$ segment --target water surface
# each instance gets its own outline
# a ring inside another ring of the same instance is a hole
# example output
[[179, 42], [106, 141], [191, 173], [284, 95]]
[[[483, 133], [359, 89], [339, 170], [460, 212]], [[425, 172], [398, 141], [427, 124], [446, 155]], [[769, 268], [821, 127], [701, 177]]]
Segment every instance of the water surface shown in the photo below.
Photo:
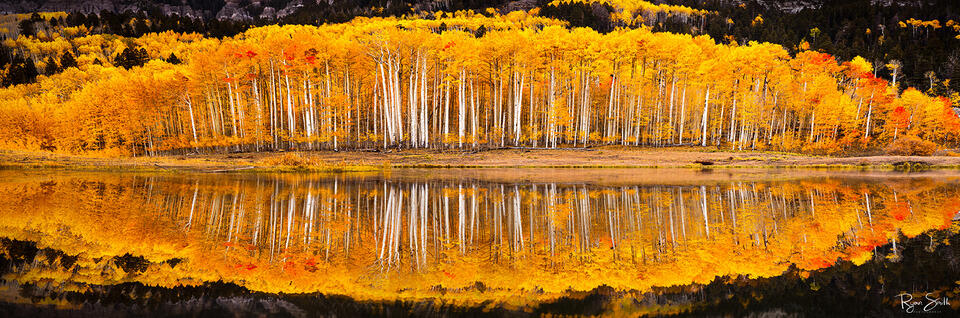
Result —
[[[669, 314], [695, 312], [697, 302], [708, 302], [709, 286], [747, 281], [757, 284], [789, 276], [804, 282], [830, 271], [857, 272], [858, 265], [902, 261], [906, 240], [928, 234], [931, 254], [943, 242], [935, 242], [931, 232], [954, 234], [953, 220], [960, 209], [960, 172], [936, 171], [908, 174], [876, 171], [627, 169], [426, 169], [364, 174], [267, 174], [105, 173], [49, 171], [0, 171], [0, 236], [4, 255], [0, 301], [22, 308], [82, 309], [90, 306], [92, 294], [110, 294], [110, 287], [137, 285], [152, 291], [128, 298], [146, 298], [186, 287], [224, 284], [260, 295], [318, 295], [343, 297], [349, 302], [427, 302], [460, 308], [492, 308], [528, 313], [575, 298], [581, 302], [598, 293], [606, 296], [597, 309], [575, 302], [568, 310]], [[277, 300], [252, 311], [307, 315], [313, 311]], [[898, 290], [884, 290], [881, 307], [896, 314]], [[930, 286], [928, 279], [904, 292], [946, 292], [951, 286]], [[189, 298], [181, 291], [167, 301]], [[873, 286], [856, 287], [867, 296]], [[673, 297], [648, 299], [650, 294]], [[754, 293], [767, 288], [755, 284]]]

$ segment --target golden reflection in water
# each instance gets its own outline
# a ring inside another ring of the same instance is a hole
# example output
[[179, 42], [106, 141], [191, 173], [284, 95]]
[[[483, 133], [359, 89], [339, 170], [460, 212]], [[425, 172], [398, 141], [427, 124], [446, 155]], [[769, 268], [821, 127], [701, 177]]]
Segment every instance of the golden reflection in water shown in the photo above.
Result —
[[[769, 277], [781, 274], [791, 265], [807, 271], [830, 266], [838, 259], [866, 262], [876, 247], [929, 230], [946, 228], [960, 207], [960, 189], [955, 175], [855, 177], [840, 175], [741, 178], [736, 176], [685, 179], [681, 182], [577, 182], [570, 177], [554, 183], [545, 175], [507, 183], [502, 175], [485, 179], [481, 176], [410, 177], [401, 172], [393, 176], [239, 175], [79, 173], [2, 173], [0, 180], [0, 237], [38, 242], [39, 248], [51, 248], [79, 257], [75, 263], [62, 267], [58, 260], [36, 261], [2, 277], [7, 280], [44, 283], [68, 290], [82, 290], [88, 286], [134, 282], [167, 287], [221, 280], [264, 292], [344, 294], [358, 299], [414, 299], [434, 297], [460, 303], [476, 303], [488, 300], [519, 306], [605, 285], [621, 290], [648, 291], [651, 287], [707, 283], [719, 276]], [[126, 272], [116, 257], [128, 254], [145, 258], [150, 264]]]

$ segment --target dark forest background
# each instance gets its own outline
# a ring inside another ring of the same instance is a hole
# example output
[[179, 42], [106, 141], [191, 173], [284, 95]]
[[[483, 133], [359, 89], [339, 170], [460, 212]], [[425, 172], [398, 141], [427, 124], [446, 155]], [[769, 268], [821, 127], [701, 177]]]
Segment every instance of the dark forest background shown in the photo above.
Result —
[[[949, 96], [960, 89], [960, 27], [954, 28], [951, 21], [960, 21], [960, 2], [953, 0], [880, 1], [876, 0], [812, 0], [783, 2], [764, 0], [671, 0], [654, 2], [680, 5], [711, 11], [707, 16], [684, 19], [659, 15], [645, 22], [656, 31], [709, 35], [721, 43], [737, 42], [743, 44], [753, 41], [778, 43], [793, 53], [805, 48], [801, 43], [808, 43], [810, 49], [835, 55], [839, 60], [848, 60], [860, 55], [872, 63], [878, 76], [890, 79], [892, 74], [885, 65], [895, 61], [902, 65], [898, 81], [934, 95]], [[19, 22], [17, 29], [0, 36], [0, 41], [10, 37], [34, 34], [38, 29], [85, 25], [97, 33], [136, 37], [147, 33], [164, 31], [195, 32], [211, 37], [233, 36], [249, 28], [269, 24], [300, 24], [315, 25], [345, 22], [359, 16], [398, 16], [439, 11], [475, 10], [482, 13], [484, 8], [497, 8], [502, 12], [539, 7], [541, 15], [568, 21], [572, 27], [589, 27], [601, 32], [609, 32], [617, 26], [609, 18], [612, 6], [597, 4], [569, 4], [554, 6], [546, 0], [502, 1], [457, 0], [443, 1], [405, 0], [362, 0], [310, 1], [272, 0], [252, 1], [192, 0], [137, 1], [139, 9], [120, 12], [104, 10], [97, 13], [84, 13], [80, 10], [69, 11], [67, 18], [46, 20], [37, 15]], [[1, 85], [31, 83], [40, 74], [53, 74], [75, 63], [69, 52], [43, 69], [38, 70], [32, 57], [18, 55], [14, 49], [0, 45]], [[127, 67], [142, 64], [145, 58], [134, 49], [120, 54], [117, 61], [104, 61]], [[900, 24], [909, 19], [939, 22], [939, 27], [917, 27]], [[278, 18], [260, 18], [264, 10], [278, 10], [286, 7], [289, 13]], [[224, 18], [223, 11], [240, 10], [244, 19]], [[191, 9], [198, 14], [190, 15], [170, 9], [170, 5]], [[172, 56], [165, 58], [175, 62], [179, 58]], [[763, 23], [755, 23], [759, 16]]]

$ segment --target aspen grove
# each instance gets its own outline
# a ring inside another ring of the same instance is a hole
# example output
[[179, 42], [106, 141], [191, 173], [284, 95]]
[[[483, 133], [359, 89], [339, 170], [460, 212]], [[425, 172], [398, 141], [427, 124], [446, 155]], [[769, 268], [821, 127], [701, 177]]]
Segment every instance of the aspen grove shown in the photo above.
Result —
[[[875, 75], [874, 66], [862, 58], [840, 63], [828, 54], [804, 50], [792, 56], [784, 47], [769, 43], [719, 44], [711, 37], [652, 32], [647, 28], [619, 29], [604, 35], [587, 28], [567, 28], [564, 22], [537, 16], [535, 12], [516, 11], [508, 14], [438, 13], [431, 19], [395, 18], [358, 18], [349, 23], [318, 26], [270, 26], [255, 28], [233, 38], [211, 39], [168, 32], [131, 39], [155, 58], [141, 67], [127, 69], [88, 63], [30, 84], [0, 89], [0, 135], [6, 148], [53, 150], [72, 153], [112, 151], [133, 155], [251, 151], [413, 148], [466, 149], [513, 147], [555, 148], [606, 145], [647, 146], [691, 145], [743, 149], [836, 153], [856, 149], [880, 148], [906, 135], [946, 146], [957, 146], [960, 122], [947, 98], [931, 97], [913, 88], [902, 90]], [[174, 65], [159, 59], [174, 52], [184, 61]], [[71, 39], [72, 46], [84, 37]]]

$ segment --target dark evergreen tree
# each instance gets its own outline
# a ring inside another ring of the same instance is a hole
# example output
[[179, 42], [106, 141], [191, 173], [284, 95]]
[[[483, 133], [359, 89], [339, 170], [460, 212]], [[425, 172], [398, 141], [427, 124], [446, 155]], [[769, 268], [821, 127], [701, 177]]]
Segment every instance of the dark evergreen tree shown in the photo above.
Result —
[[61, 68], [64, 69], [71, 67], [77, 67], [78, 65], [76, 60], [72, 53], [68, 51], [61, 56], [60, 65]]
[[6, 86], [30, 83], [34, 82], [39, 74], [38, 73], [35, 65], [32, 59], [23, 57], [15, 54], [12, 59], [7, 72], [7, 76], [3, 80], [2, 86]]
[[138, 66], [144, 65], [148, 61], [148, 56], [144, 48], [140, 48], [138, 49], [129, 47], [124, 49], [121, 53], [117, 55], [114, 61], [114, 65], [120, 67], [127, 69]]
[[10, 63], [11, 57], [11, 51], [8, 47], [1, 45], [0, 46], [0, 69], [5, 69], [8, 64]]
[[61, 70], [60, 66], [57, 63], [52, 56], [48, 57], [45, 63], [44, 71], [44, 75], [50, 76], [51, 75], [59, 73]]
[[36, 31], [34, 26], [34, 22], [31, 20], [27, 19], [19, 22], [18, 26], [19, 32], [20, 35], [25, 36], [34, 36], [36, 35]]
[[173, 53], [171, 53], [169, 57], [166, 60], [168, 63], [176, 65], [180, 64], [183, 62]]

